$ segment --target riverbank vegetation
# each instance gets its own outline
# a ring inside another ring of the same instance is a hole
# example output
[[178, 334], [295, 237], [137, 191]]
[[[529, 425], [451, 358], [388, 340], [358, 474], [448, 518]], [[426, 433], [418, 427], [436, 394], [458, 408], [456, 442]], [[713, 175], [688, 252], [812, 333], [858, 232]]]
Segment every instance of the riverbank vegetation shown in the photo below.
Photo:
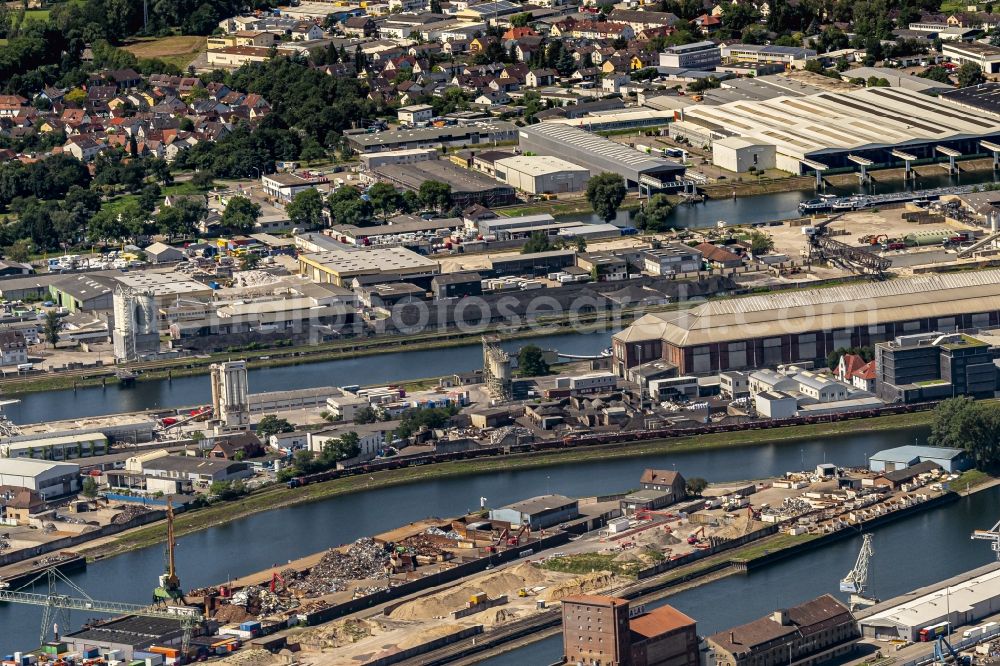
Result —
[[[925, 426], [930, 423], [931, 411], [878, 417], [864, 420], [793, 426], [776, 429], [720, 433], [673, 439], [590, 447], [533, 454], [522, 454], [421, 466], [354, 476], [292, 489], [282, 485], [272, 485], [231, 502], [222, 503], [179, 514], [175, 521], [175, 531], [181, 535], [223, 524], [261, 512], [361, 492], [438, 479], [488, 473], [644, 457], [663, 454], [799, 441], [808, 438], [853, 434], [860, 429], [870, 433]], [[165, 539], [165, 531], [160, 524], [135, 529], [83, 551], [90, 557], [104, 557], [154, 545]], [[832, 440], [830, 451], [835, 453], [836, 442]]]
[[961, 396], [945, 400], [938, 404], [932, 412], [931, 429], [928, 441], [930, 445], [961, 449], [967, 452], [977, 468], [988, 470], [1000, 465], [1000, 403], [993, 401], [977, 401], [970, 397]]

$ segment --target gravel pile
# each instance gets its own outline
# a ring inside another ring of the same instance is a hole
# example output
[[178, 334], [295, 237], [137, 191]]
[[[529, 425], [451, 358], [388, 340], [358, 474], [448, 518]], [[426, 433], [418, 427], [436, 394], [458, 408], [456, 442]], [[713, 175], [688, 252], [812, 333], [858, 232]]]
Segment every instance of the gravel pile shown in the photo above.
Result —
[[140, 505], [125, 505], [122, 511], [114, 515], [111, 521], [112, 524], [118, 525], [127, 523], [140, 516], [150, 512], [150, 509]]

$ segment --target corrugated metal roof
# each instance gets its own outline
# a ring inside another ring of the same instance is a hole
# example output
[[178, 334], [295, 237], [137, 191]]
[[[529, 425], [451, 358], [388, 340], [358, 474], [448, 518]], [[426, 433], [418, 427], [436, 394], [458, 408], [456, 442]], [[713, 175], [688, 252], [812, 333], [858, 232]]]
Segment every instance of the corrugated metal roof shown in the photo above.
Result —
[[898, 279], [890, 281], [712, 301], [681, 313], [647, 314], [614, 337], [625, 342], [652, 339], [658, 327], [662, 328], [662, 339], [680, 347], [825, 330], [836, 330], [923, 318], [950, 317], [964, 314], [1000, 311], [1000, 270]]

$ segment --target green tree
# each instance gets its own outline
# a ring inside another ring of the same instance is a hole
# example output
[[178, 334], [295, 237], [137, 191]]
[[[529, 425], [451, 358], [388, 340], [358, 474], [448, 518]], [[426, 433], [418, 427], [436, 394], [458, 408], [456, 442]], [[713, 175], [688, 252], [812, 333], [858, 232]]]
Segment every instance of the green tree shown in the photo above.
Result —
[[440, 211], [447, 210], [451, 205], [451, 186], [447, 184], [431, 180], [423, 182], [420, 186], [419, 191], [419, 197], [422, 204], [428, 207]]
[[324, 446], [323, 455], [327, 464], [355, 457], [361, 453], [360, 438], [356, 432], [351, 431], [343, 434], [337, 439], [328, 441]]
[[216, 481], [212, 483], [209, 489], [209, 493], [224, 501], [233, 500], [249, 492], [242, 480], [236, 480], [234, 481]]
[[98, 486], [93, 477], [87, 476], [84, 480], [82, 486], [82, 494], [89, 499], [96, 499], [98, 492]]
[[369, 199], [374, 210], [380, 213], [384, 221], [388, 218], [389, 214], [396, 212], [400, 207], [401, 198], [399, 193], [394, 186], [388, 183], [379, 182], [371, 186], [368, 191]]
[[354, 419], [353, 418], [355, 424], [366, 424], [378, 422], [378, 415], [370, 405], [363, 408], [356, 413]]
[[528, 254], [549, 251], [553, 247], [547, 234], [542, 231], [533, 232], [521, 249], [521, 254]]
[[635, 221], [637, 227], [645, 231], [652, 233], [657, 233], [663, 231], [667, 226], [667, 221], [673, 209], [673, 206], [666, 195], [662, 194], [655, 194], [649, 201], [639, 212], [636, 216]]
[[255, 270], [259, 265], [261, 260], [261, 256], [254, 252], [246, 252], [240, 258], [240, 269], [244, 271]]
[[258, 424], [256, 431], [258, 438], [265, 442], [269, 440], [272, 435], [294, 431], [294, 426], [286, 419], [277, 417], [276, 415], [265, 415]]
[[291, 203], [285, 208], [290, 219], [295, 226], [307, 229], [319, 227], [322, 223], [323, 200], [318, 190], [312, 188], [296, 193]]
[[957, 71], [956, 77], [959, 87], [965, 87], [979, 85], [986, 82], [986, 78], [981, 68], [976, 63], [968, 62], [962, 65]]
[[950, 73], [948, 69], [940, 66], [932, 66], [922, 72], [918, 73], [919, 77], [925, 78], [945, 84], [951, 85]]
[[60, 338], [60, 334], [62, 323], [58, 314], [54, 309], [46, 312], [43, 324], [43, 329], [46, 340], [54, 347], [58, 342]]
[[510, 21], [512, 27], [526, 27], [532, 18], [532, 14], [529, 12], [523, 12], [511, 16]]
[[702, 493], [709, 485], [706, 479], [699, 477], [693, 477], [686, 480], [686, 490], [688, 494], [696, 496], [701, 496]]
[[221, 219], [224, 227], [243, 233], [247, 233], [253, 229], [261, 213], [261, 206], [247, 197], [241, 196], [234, 196], [227, 203]]
[[984, 468], [991, 467], [1000, 461], [1000, 406], [993, 402], [977, 402], [967, 396], [961, 396], [943, 401], [935, 408], [928, 443], [934, 446], [957, 448], [967, 451], [974, 461], [977, 467]]
[[23, 263], [29, 261], [34, 250], [34, 247], [30, 239], [22, 238], [15, 241], [13, 244], [6, 248], [6, 255], [10, 260]]
[[543, 352], [538, 346], [529, 344], [520, 349], [518, 355], [518, 364], [520, 375], [527, 377], [535, 377], [547, 375], [549, 372], [549, 367], [544, 358]]
[[625, 197], [627, 191], [624, 178], [619, 174], [608, 172], [604, 172], [590, 178], [586, 191], [586, 198], [597, 214], [607, 221], [612, 220], [617, 213], [618, 209]]
[[197, 226], [207, 213], [207, 206], [201, 198], [197, 197], [177, 199], [173, 206], [162, 206], [156, 218], [156, 229], [170, 239], [176, 237], [191, 236], [196, 232]]
[[458, 408], [454, 406], [420, 409], [410, 409], [403, 413], [400, 424], [395, 432], [396, 436], [402, 439], [409, 437], [424, 427], [432, 429], [440, 428], [446, 425], [452, 416], [458, 412]]
[[751, 252], [755, 257], [769, 253], [774, 248], [774, 240], [770, 235], [760, 231], [755, 231], [750, 232], [750, 248]]
[[[761, 45], [767, 43], [768, 35], [768, 31], [766, 27], [760, 24], [751, 24], [742, 29], [741, 42], [749, 44]], [[794, 44], [789, 46], [798, 46]]]
[[827, 364], [829, 369], [833, 370], [837, 368], [842, 357], [847, 354], [854, 354], [860, 356], [866, 363], [870, 361], [874, 358], [874, 350], [869, 346], [859, 347], [854, 347], [846, 348], [842, 347], [830, 352], [827, 356]]

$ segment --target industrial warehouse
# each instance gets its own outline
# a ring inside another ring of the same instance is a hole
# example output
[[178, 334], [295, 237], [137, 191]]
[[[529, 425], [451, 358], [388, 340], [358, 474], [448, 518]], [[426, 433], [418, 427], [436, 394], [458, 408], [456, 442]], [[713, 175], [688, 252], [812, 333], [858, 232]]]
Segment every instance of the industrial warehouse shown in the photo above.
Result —
[[629, 187], [643, 186], [655, 190], [679, 189], [685, 184], [682, 178], [685, 172], [685, 166], [665, 159], [651, 156], [578, 128], [556, 123], [541, 123], [519, 129], [519, 145], [522, 152], [558, 156], [587, 169], [593, 174], [608, 172], [621, 174], [626, 180]]
[[955, 627], [974, 624], [997, 613], [1000, 608], [1000, 564], [994, 563], [913, 592], [906, 601], [898, 604], [898, 599], [872, 607], [858, 616], [860, 629], [866, 638], [914, 641], [925, 640], [918, 635], [922, 629], [945, 623]]
[[[1000, 121], [996, 117], [907, 89], [875, 87], [844, 93], [824, 93], [799, 97], [782, 97], [761, 101], [746, 101], [684, 109], [681, 120], [671, 126], [671, 136], [683, 136], [707, 146], [718, 141], [725, 148], [733, 137], [743, 138], [745, 150], [756, 150], [758, 168], [776, 168], [796, 174], [840, 168], [882, 166], [910, 161], [947, 158], [990, 152], [979, 142], [1000, 139]], [[714, 163], [724, 168], [735, 170], [726, 160], [726, 154], [720, 154]]]
[[833, 350], [870, 345], [900, 336], [928, 332], [986, 328], [1000, 324], [1000, 269], [974, 273], [920, 277], [882, 282], [713, 301], [680, 313], [650, 313], [613, 337], [614, 369], [622, 377], [631, 367], [662, 358], [675, 366], [681, 374], [704, 373], [824, 359]]
[[374, 171], [379, 179], [410, 191], [418, 192], [422, 184], [429, 181], [445, 183], [451, 187], [451, 200], [454, 205], [463, 208], [473, 204], [478, 204], [488, 207], [500, 206], [513, 204], [516, 200], [514, 189], [482, 174], [459, 167], [448, 161], [442, 160], [434, 160], [410, 164], [386, 165], [378, 167]]

